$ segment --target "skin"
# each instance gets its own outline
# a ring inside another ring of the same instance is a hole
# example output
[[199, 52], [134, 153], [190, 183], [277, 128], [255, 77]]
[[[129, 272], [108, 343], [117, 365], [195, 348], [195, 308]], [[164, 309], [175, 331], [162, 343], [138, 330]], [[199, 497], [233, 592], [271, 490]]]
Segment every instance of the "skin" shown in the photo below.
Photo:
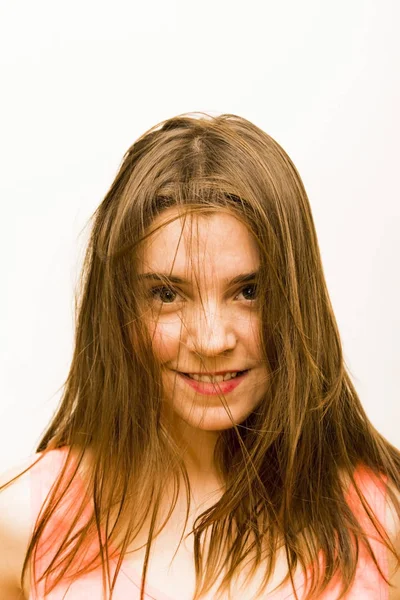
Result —
[[[255, 283], [236, 284], [233, 288], [229, 283], [236, 275], [258, 271], [259, 257], [255, 242], [244, 225], [233, 216], [225, 213], [216, 213], [206, 217], [195, 215], [184, 224], [182, 217], [165, 226], [147, 239], [142, 249], [140, 273], [156, 272], [168, 274], [173, 264], [172, 274], [188, 281], [184, 285], [173, 284], [171, 293], [161, 280], [144, 280], [147, 305], [144, 316], [153, 340], [153, 350], [161, 365], [164, 391], [163, 417], [175, 440], [185, 448], [185, 455], [189, 476], [203, 488], [209, 482], [211, 487], [217, 478], [213, 463], [213, 453], [216, 441], [221, 431], [232, 427], [232, 421], [218, 396], [207, 396], [194, 391], [176, 372], [203, 372], [205, 367], [211, 372], [251, 369], [238, 388], [224, 395], [234, 422], [239, 425], [256, 408], [267, 390], [268, 374], [261, 357], [259, 343], [259, 322]], [[176, 214], [176, 208], [172, 207], [161, 214], [152, 225], [156, 227]], [[151, 289], [163, 286], [163, 291], [151, 294]]]

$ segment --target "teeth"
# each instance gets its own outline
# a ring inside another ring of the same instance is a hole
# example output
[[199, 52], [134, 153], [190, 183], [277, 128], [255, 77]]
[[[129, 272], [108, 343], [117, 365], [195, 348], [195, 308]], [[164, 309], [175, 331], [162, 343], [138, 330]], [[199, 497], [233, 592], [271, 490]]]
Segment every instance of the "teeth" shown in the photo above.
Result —
[[193, 374], [188, 374], [189, 377], [195, 380], [204, 382], [213, 383], [219, 383], [223, 381], [227, 381], [236, 376], [238, 372], [232, 372], [230, 373], [226, 373], [226, 374], [222, 376], [222, 375], [213, 376]]

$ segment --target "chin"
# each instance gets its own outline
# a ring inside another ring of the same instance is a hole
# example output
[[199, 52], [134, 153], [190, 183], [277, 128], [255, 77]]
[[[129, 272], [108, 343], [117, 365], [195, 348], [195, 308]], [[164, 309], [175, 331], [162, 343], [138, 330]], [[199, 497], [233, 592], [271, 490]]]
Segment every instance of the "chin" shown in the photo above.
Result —
[[[214, 407], [206, 406], [200, 407], [192, 407], [192, 410], [174, 410], [174, 414], [182, 421], [191, 427], [198, 430], [205, 431], [221, 431], [233, 428], [233, 422], [223, 406]], [[244, 421], [248, 416], [252, 410], [238, 412], [229, 407], [235, 425], [238, 425]]]

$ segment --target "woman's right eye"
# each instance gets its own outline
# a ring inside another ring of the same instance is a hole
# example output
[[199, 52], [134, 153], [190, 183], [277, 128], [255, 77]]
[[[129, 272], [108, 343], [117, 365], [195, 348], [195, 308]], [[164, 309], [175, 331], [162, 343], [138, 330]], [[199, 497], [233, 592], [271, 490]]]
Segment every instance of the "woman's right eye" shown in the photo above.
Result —
[[158, 299], [165, 304], [169, 304], [173, 302], [177, 294], [173, 289], [165, 286], [158, 286], [150, 289], [150, 294], [153, 299]]

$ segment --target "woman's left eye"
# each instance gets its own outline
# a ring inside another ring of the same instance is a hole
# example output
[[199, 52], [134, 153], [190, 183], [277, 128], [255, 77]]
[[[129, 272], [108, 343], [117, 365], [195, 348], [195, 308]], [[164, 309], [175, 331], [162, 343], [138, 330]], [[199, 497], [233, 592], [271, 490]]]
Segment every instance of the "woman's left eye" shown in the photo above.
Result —
[[173, 289], [165, 286], [157, 286], [159, 287], [152, 288], [150, 291], [151, 297], [154, 298], [158, 297], [163, 303], [167, 303], [169, 304], [173, 302], [175, 297], [177, 294]]
[[242, 289], [241, 293], [247, 294], [247, 293], [250, 289], [250, 298], [245, 298], [248, 300], [255, 300], [255, 298], [257, 295], [257, 285], [255, 284], [251, 284], [249, 285], [245, 285], [247, 286]]

